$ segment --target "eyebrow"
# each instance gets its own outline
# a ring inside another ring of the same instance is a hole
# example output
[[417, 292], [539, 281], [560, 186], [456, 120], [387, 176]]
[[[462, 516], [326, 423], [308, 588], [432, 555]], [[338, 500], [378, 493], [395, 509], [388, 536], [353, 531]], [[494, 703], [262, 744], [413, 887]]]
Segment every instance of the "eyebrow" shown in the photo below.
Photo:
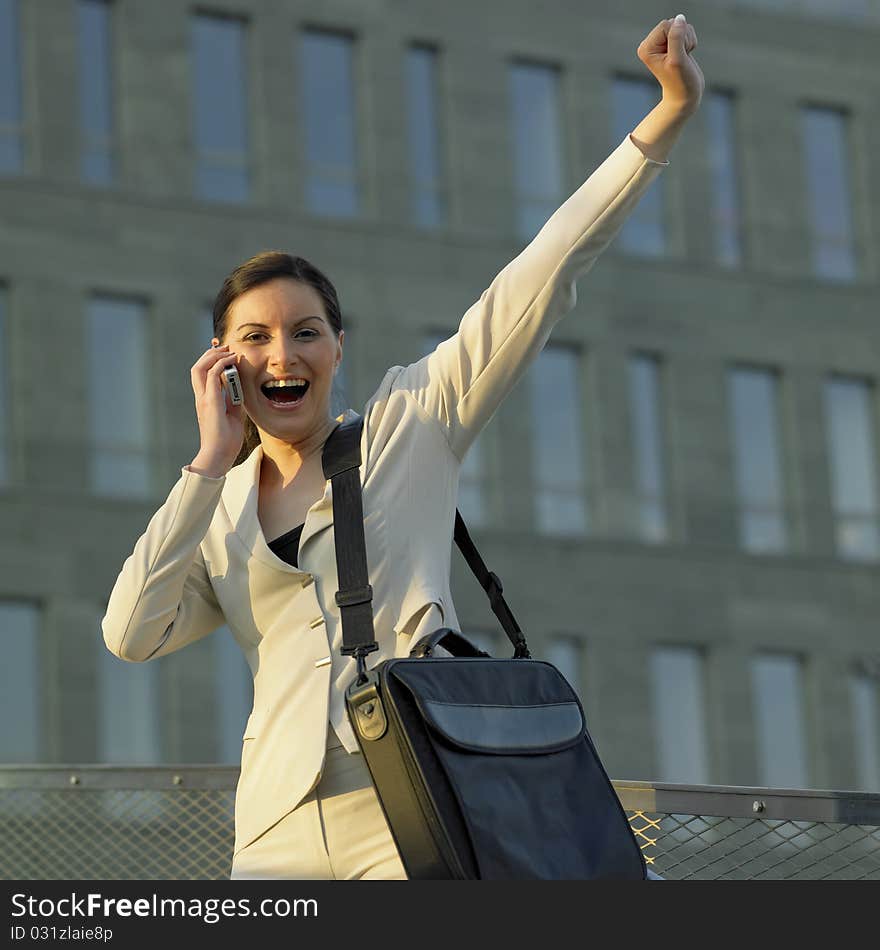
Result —
[[[256, 327], [264, 329], [271, 329], [268, 325], [256, 322], [248, 322], [237, 327], [236, 331], [242, 330], [248, 327]], [[298, 321], [294, 326], [298, 326], [310, 320], [318, 320], [323, 322], [321, 316], [308, 316]]]

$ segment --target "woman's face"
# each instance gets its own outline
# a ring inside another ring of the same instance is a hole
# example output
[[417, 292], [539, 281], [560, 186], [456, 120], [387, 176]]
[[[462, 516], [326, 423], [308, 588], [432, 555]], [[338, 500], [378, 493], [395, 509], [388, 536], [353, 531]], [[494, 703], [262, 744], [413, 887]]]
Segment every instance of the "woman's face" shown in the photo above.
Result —
[[[296, 444], [325, 425], [329, 417], [330, 398], [335, 369], [342, 357], [343, 331], [337, 338], [327, 318], [321, 296], [309, 285], [290, 278], [277, 278], [245, 292], [234, 301], [228, 313], [225, 340], [231, 351], [242, 355], [238, 368], [243, 389], [244, 407], [258, 429], [272, 436]], [[288, 381], [284, 387], [266, 385], [279, 380]]]

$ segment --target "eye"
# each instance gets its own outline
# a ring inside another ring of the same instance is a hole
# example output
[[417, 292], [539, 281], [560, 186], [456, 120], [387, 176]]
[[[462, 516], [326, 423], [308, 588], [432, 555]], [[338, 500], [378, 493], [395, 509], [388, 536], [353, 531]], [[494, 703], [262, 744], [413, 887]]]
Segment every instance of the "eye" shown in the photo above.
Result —
[[[295, 338], [299, 338], [306, 334], [305, 339], [311, 339], [317, 337], [320, 335], [316, 330], [307, 328], [301, 330], [296, 333]], [[243, 342], [250, 342], [255, 340], [258, 338], [266, 338], [266, 334], [259, 331], [255, 331], [242, 338]]]

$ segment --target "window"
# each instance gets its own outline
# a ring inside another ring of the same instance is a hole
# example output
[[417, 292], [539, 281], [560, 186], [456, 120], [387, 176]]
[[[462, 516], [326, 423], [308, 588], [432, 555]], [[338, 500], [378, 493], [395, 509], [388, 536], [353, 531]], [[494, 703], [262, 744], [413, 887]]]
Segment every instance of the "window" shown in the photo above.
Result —
[[746, 550], [756, 553], [781, 552], [786, 546], [786, 526], [782, 469], [779, 444], [776, 376], [773, 372], [759, 369], [742, 368], [729, 371], [729, 394], [734, 446], [736, 483], [739, 502], [741, 544]]
[[652, 687], [652, 704], [657, 754], [657, 781], [682, 784], [707, 784], [709, 780], [708, 745], [706, 736], [703, 673], [703, 660], [699, 649], [685, 646], [658, 646], [652, 649], [650, 657], [650, 676]]
[[836, 109], [804, 107], [802, 111], [802, 126], [805, 154], [807, 195], [812, 248], [812, 260], [814, 272], [821, 277], [840, 280], [852, 280], [856, 275], [856, 270], [848, 180], [847, 119], [845, 113]]
[[804, 712], [801, 665], [799, 658], [793, 655], [766, 653], [752, 659], [752, 682], [755, 705], [759, 775], [758, 784], [776, 788], [807, 788], [809, 783], [804, 725]]
[[666, 490], [663, 456], [663, 441], [660, 406], [660, 372], [658, 359], [649, 355], [635, 355], [629, 359], [629, 381], [634, 449], [638, 528], [642, 540], [657, 542], [667, 538]]
[[527, 371], [532, 428], [533, 454], [533, 475], [536, 492], [536, 518], [538, 531], [545, 534], [579, 536], [587, 531], [587, 511], [585, 503], [586, 476], [582, 443], [579, 353], [574, 349], [548, 344]]
[[23, 128], [20, 47], [19, 0], [0, 0], [0, 173], [19, 172], [23, 165]]
[[79, 43], [81, 166], [83, 180], [95, 184], [110, 184], [114, 178], [113, 138], [114, 134], [113, 108], [112, 45], [111, 4], [106, 0], [78, 0], [77, 8]]
[[552, 636], [549, 641], [546, 658], [547, 661], [554, 665], [565, 678], [579, 696], [582, 694], [582, 675], [581, 670], [583, 653], [581, 641], [571, 636]]
[[[659, 256], [665, 254], [666, 246], [664, 196], [662, 179], [658, 179], [648, 188], [632, 212], [615, 240], [615, 245], [626, 252], [648, 256]], [[613, 80], [612, 91], [613, 146], [617, 146], [658, 103], [657, 83], [620, 77]]]
[[308, 210], [320, 215], [335, 217], [351, 217], [359, 212], [357, 174], [352, 40], [346, 36], [329, 32], [310, 30], [302, 35], [300, 82], [301, 102], [305, 123], [305, 197]]
[[[457, 506], [468, 528], [484, 527], [488, 522], [487, 497], [491, 487], [486, 473], [487, 465], [484, 434], [485, 429], [477, 437], [466, 453], [460, 469]], [[426, 337], [424, 345], [424, 355], [430, 353], [448, 337], [444, 334], [432, 333]], [[489, 427], [493, 424], [490, 420]]]
[[158, 711], [158, 666], [155, 662], [135, 663], [122, 660], [111, 654], [100, 635], [97, 639], [100, 653], [98, 669], [99, 696], [98, 761], [102, 763], [137, 764], [156, 764], [161, 762]]
[[41, 758], [40, 738], [41, 728], [40, 702], [42, 678], [39, 660], [39, 638], [40, 614], [37, 606], [31, 603], [8, 600], [0, 602], [0, 638], [2, 642], [3, 662], [0, 666], [0, 713], [4, 727], [0, 732], [0, 763], [38, 763]]
[[9, 441], [8, 420], [10, 416], [10, 393], [8, 385], [10, 363], [8, 353], [9, 323], [7, 312], [7, 296], [6, 289], [0, 284], [0, 486], [9, 483]]
[[836, 377], [827, 381], [825, 389], [826, 418], [829, 435], [831, 490], [838, 552], [846, 558], [868, 560], [880, 557], [880, 513], [878, 509], [877, 470], [877, 455], [874, 435], [876, 420], [873, 408], [874, 386], [863, 380]]
[[412, 182], [412, 212], [415, 223], [422, 228], [435, 228], [443, 225], [446, 215], [442, 178], [440, 133], [437, 100], [437, 51], [427, 46], [413, 45], [407, 52], [406, 66], [407, 72], [409, 145]]
[[245, 22], [236, 18], [198, 14], [192, 19], [193, 123], [195, 147], [195, 187], [198, 197], [214, 201], [241, 202], [247, 200], [249, 192]]
[[219, 758], [222, 763], [239, 764], [241, 757], [243, 731], [253, 704], [253, 678], [241, 648], [234, 639], [228, 627], [224, 625], [216, 630], [212, 636], [215, 654], [219, 740]]
[[562, 136], [559, 109], [559, 70], [550, 66], [520, 63], [511, 65], [509, 76], [517, 221], [517, 234], [525, 241], [531, 241], [563, 199]]
[[858, 788], [875, 793], [880, 792], [880, 703], [878, 703], [878, 678], [863, 672], [857, 672], [850, 677], [850, 690], [853, 709], [854, 731]]
[[149, 451], [149, 417], [147, 379], [146, 315], [144, 305], [136, 301], [106, 296], [94, 296], [89, 301], [87, 317], [87, 337], [89, 360], [88, 386], [92, 451], [91, 483], [94, 491], [104, 495], [145, 498], [150, 492]]
[[734, 121], [735, 99], [730, 93], [715, 91], [708, 98], [707, 118], [710, 143], [710, 168], [712, 181], [714, 250], [716, 261], [726, 267], [737, 267], [741, 262], [742, 255], [741, 236], [741, 225], [739, 216], [740, 200], [735, 151], [736, 138]]

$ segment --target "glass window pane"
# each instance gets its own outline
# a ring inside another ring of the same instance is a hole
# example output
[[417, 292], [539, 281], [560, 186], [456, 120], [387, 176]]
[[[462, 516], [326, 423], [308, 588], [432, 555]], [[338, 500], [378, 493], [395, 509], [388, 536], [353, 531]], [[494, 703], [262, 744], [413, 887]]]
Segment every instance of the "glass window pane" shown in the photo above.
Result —
[[546, 660], [555, 666], [580, 697], [582, 692], [582, 675], [581, 671], [583, 651], [581, 642], [573, 637], [569, 636], [555, 636], [550, 639], [548, 646]]
[[734, 97], [728, 93], [714, 92], [708, 98], [707, 117], [710, 141], [710, 165], [713, 189], [715, 254], [717, 262], [728, 267], [734, 267], [740, 264], [742, 255], [740, 217], [739, 213], [740, 201], [735, 155]]
[[805, 788], [809, 786], [804, 725], [804, 711], [800, 661], [797, 657], [783, 654], [764, 654], [754, 658], [752, 664], [752, 681], [755, 705], [755, 715], [759, 772], [759, 784], [776, 788]]
[[306, 199], [308, 210], [328, 216], [353, 216], [359, 212], [356, 167], [355, 116], [352, 40], [344, 35], [310, 30], [303, 33], [301, 52], [301, 106], [305, 124]]
[[639, 531], [642, 538], [649, 541], [660, 541], [666, 537], [665, 486], [660, 409], [660, 375], [658, 359], [648, 356], [633, 356], [628, 362], [631, 413], [634, 442], [634, 455], [636, 466], [635, 481], [638, 498]]
[[26, 602], [0, 601], [0, 640], [2, 640], [3, 662], [0, 666], [0, 711], [3, 727], [0, 731], [0, 763], [36, 763], [41, 761], [40, 735], [41, 729], [40, 700], [43, 678], [39, 663], [39, 632], [40, 614], [37, 606]]
[[859, 789], [876, 793], [880, 792], [880, 703], [878, 699], [879, 688], [877, 679], [864, 674], [855, 674], [850, 679], [850, 688], [853, 710], [856, 763]]
[[22, 97], [20, 52], [21, 40], [18, 0], [0, 0], [0, 173], [21, 171], [23, 163], [22, 130]]
[[638, 521], [641, 539], [651, 542], [662, 542], [668, 538], [668, 524], [665, 503], [660, 499], [641, 498], [638, 507]]
[[559, 102], [559, 71], [553, 67], [530, 64], [516, 64], [510, 67], [510, 93], [515, 187], [517, 207], [517, 233], [525, 240], [531, 240], [563, 200], [562, 138]]
[[777, 382], [774, 372], [755, 369], [738, 369], [730, 371], [728, 379], [734, 447], [735, 471], [740, 509], [741, 540], [747, 550], [758, 552], [781, 551], [785, 545], [785, 523], [783, 485], [778, 427]]
[[[664, 199], [662, 178], [655, 181], [641, 198], [613, 243], [622, 250], [631, 253], [649, 256], [658, 256], [664, 253], [666, 245]], [[659, 91], [656, 83], [633, 79], [617, 78], [612, 82], [612, 122], [613, 146], [617, 146], [657, 104]]]
[[249, 194], [245, 22], [229, 17], [195, 15], [192, 22], [193, 86], [193, 124], [196, 154], [195, 182], [197, 195], [205, 199], [234, 202], [246, 200]]
[[844, 556], [856, 558], [880, 558], [880, 542], [876, 461], [877, 457], [874, 436], [873, 388], [868, 381], [838, 377], [828, 380], [825, 389], [826, 416], [828, 427], [832, 503], [836, 521], [838, 550]]
[[78, 0], [77, 9], [79, 37], [80, 115], [82, 174], [85, 180], [97, 184], [107, 184], [113, 180], [112, 144], [114, 131], [111, 50], [112, 46], [111, 25], [111, 7], [108, 0]]
[[155, 662], [135, 663], [124, 661], [111, 654], [99, 636], [98, 647], [100, 654], [98, 668], [99, 686], [98, 761], [102, 763], [133, 764], [157, 764], [161, 761], [158, 710], [158, 666]]
[[146, 348], [146, 313], [142, 303], [116, 298], [95, 296], [90, 300], [87, 317], [87, 338], [89, 358], [89, 402], [92, 451], [92, 487], [97, 493], [124, 497], [146, 497], [149, 492], [149, 453]]
[[414, 220], [420, 227], [433, 228], [442, 224], [445, 217], [442, 194], [442, 178], [439, 121], [437, 103], [437, 52], [430, 47], [414, 46], [407, 51], [408, 122]]
[[582, 439], [582, 423], [579, 374], [580, 370], [579, 354], [571, 348], [547, 345], [527, 372], [532, 427], [533, 477], [535, 481], [538, 530], [546, 534], [581, 535], [587, 530], [586, 477]]
[[803, 108], [802, 113], [805, 154], [807, 195], [810, 215], [814, 270], [820, 276], [833, 279], [851, 280], [856, 273], [848, 179], [849, 169], [846, 136], [846, 115], [838, 110], [823, 108]]
[[9, 479], [9, 430], [7, 421], [11, 411], [10, 396], [8, 385], [9, 374], [8, 353], [8, 333], [9, 323], [7, 311], [7, 289], [0, 284], [0, 485], [7, 483]]
[[217, 678], [217, 698], [220, 762], [237, 765], [241, 759], [243, 731], [253, 704], [253, 682], [252, 675], [241, 648], [234, 639], [228, 627], [223, 625], [212, 636], [215, 651]]
[[652, 687], [652, 703], [658, 768], [657, 781], [682, 784], [705, 784], [709, 783], [708, 750], [706, 733], [702, 657], [697, 649], [690, 647], [668, 647], [654, 647], [650, 657], [650, 676]]

